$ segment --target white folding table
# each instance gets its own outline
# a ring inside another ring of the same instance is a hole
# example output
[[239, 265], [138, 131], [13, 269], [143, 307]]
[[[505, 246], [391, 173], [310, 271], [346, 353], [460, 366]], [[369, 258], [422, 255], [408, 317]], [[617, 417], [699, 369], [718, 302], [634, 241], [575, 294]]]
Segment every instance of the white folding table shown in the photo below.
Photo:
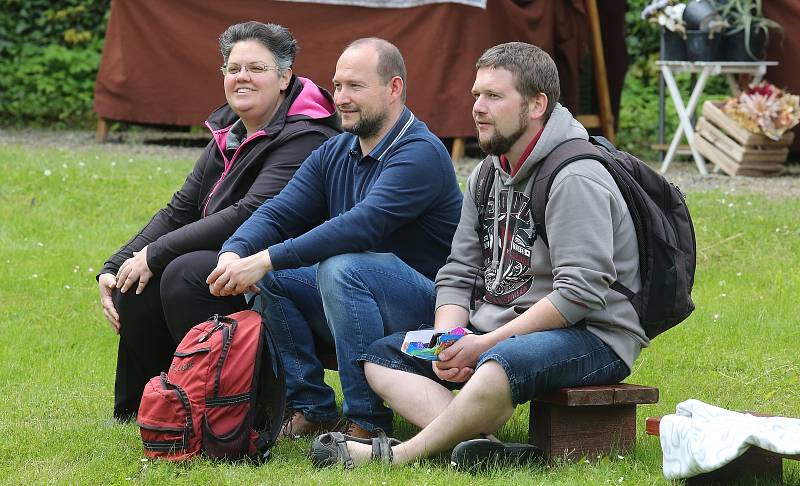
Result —
[[[731, 92], [735, 95], [740, 94], [739, 85], [734, 74], [750, 74], [753, 78], [753, 82], [759, 82], [765, 74], [767, 67], [778, 65], [776, 61], [742, 62], [701, 61], [696, 62], [680, 61], [657, 61], [656, 64], [660, 69], [664, 81], [668, 89], [679, 119], [679, 123], [661, 165], [660, 171], [664, 173], [671, 163], [682, 137], [685, 136], [695, 162], [699, 171], [703, 175], [707, 175], [704, 158], [698, 153], [694, 143], [694, 129], [691, 119], [710, 76], [724, 74], [727, 78]], [[674, 79], [674, 74], [683, 72], [698, 73], [697, 80], [692, 90], [688, 103], [684, 103], [682, 95]]]

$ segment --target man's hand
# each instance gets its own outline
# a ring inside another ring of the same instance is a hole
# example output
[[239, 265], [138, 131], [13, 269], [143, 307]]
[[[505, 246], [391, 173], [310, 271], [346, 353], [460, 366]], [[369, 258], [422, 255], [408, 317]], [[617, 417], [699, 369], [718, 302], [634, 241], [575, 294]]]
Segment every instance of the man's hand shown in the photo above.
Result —
[[225, 296], [238, 295], [248, 291], [256, 293], [260, 291], [255, 285], [271, 268], [267, 249], [243, 259], [233, 252], [227, 252], [220, 255], [217, 266], [207, 278], [210, 293], [215, 296]]
[[120, 328], [119, 315], [114, 305], [112, 298], [112, 292], [116, 285], [116, 279], [114, 275], [109, 273], [104, 273], [99, 276], [98, 282], [99, 286], [100, 300], [103, 310], [103, 314], [116, 334], [120, 334]]
[[133, 253], [134, 256], [126, 260], [121, 266], [117, 274], [116, 283], [116, 287], [119, 288], [121, 293], [125, 293], [130, 288], [138, 281], [138, 285], [135, 294], [141, 294], [149, 281], [154, 275], [149, 268], [147, 261], [147, 245], [138, 252]]
[[434, 362], [433, 370], [440, 379], [453, 382], [466, 382], [472, 375], [476, 367], [480, 355], [491, 347], [491, 342], [488, 341], [484, 335], [467, 334], [439, 353], [439, 361]]
[[459, 368], [456, 367], [447, 369], [446, 364], [442, 364], [441, 361], [433, 361], [432, 364], [433, 370], [437, 377], [442, 380], [457, 383], [462, 383], [468, 381], [474, 373], [474, 368], [467, 367]]

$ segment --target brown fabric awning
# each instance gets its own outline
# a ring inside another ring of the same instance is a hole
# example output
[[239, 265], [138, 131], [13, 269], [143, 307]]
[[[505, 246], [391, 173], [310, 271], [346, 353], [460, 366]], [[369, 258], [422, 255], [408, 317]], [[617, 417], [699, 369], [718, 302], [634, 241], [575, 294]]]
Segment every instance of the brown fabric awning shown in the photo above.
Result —
[[[794, 0], [770, 0], [763, 3], [764, 16], [778, 22], [783, 27], [783, 35], [771, 33], [767, 59], [780, 62], [777, 66], [769, 67], [765, 79], [778, 87], [786, 89], [793, 94], [800, 94], [800, 64], [797, 59], [800, 52], [800, 1]], [[793, 129], [795, 136], [791, 151], [800, 151], [800, 124]]]
[[196, 0], [113, 0], [102, 58], [95, 88], [94, 109], [99, 116], [107, 119], [142, 123], [188, 125], [201, 124], [213, 109], [225, 101], [219, 67], [222, 63], [217, 43], [218, 36], [232, 23], [250, 20], [282, 24], [292, 31], [300, 45], [294, 71], [330, 90], [336, 61], [343, 48], [357, 38], [372, 36], [382, 37], [396, 44], [404, 55], [408, 71], [408, 106], [440, 137], [474, 136], [471, 114], [472, 99], [470, 91], [474, 78], [474, 63], [484, 50], [499, 43], [518, 40], [536, 44], [553, 55], [559, 67], [565, 103], [572, 109], [577, 105], [579, 60], [587, 50], [588, 34], [582, 0], [544, 0], [526, 1], [490, 0], [486, 10], [457, 4], [441, 4], [401, 9], [382, 9], [259, 0], [219, 2]]

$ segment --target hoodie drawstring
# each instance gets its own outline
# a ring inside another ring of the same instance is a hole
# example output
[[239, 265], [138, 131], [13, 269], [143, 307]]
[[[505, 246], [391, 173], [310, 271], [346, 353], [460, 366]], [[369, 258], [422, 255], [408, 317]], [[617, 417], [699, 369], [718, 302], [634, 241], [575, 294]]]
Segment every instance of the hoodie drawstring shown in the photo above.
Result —
[[[492, 267], [495, 272], [495, 277], [490, 290], [495, 291], [498, 287], [503, 274], [507, 251], [510, 243], [508, 239], [513, 240], [513, 236], [509, 232], [514, 193], [513, 186], [507, 190], [505, 224], [503, 238], [499, 239], [498, 228], [498, 215], [500, 191], [498, 183], [500, 179], [499, 174], [496, 174], [494, 187], [495, 197], [495, 216], [493, 228], [495, 241], [498, 242], [493, 248], [493, 254]], [[499, 264], [497, 260], [498, 246], [499, 246], [500, 255]], [[516, 221], [513, 230], [516, 231]]]

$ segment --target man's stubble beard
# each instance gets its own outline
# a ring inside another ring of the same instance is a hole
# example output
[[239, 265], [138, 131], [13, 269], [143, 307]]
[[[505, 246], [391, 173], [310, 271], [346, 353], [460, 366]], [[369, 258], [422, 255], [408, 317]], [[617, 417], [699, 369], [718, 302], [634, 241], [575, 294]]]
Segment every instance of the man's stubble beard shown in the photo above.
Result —
[[362, 139], [369, 139], [375, 136], [383, 128], [388, 116], [388, 112], [384, 111], [375, 115], [366, 115], [363, 111], [359, 111], [360, 115], [359, 121], [349, 128], [342, 128], [347, 132], [352, 133]]
[[479, 146], [484, 153], [497, 156], [508, 153], [511, 148], [528, 129], [529, 123], [527, 116], [527, 104], [520, 106], [519, 123], [518, 129], [511, 134], [507, 136], [502, 135], [496, 132], [490, 139], [484, 142], [478, 137]]

